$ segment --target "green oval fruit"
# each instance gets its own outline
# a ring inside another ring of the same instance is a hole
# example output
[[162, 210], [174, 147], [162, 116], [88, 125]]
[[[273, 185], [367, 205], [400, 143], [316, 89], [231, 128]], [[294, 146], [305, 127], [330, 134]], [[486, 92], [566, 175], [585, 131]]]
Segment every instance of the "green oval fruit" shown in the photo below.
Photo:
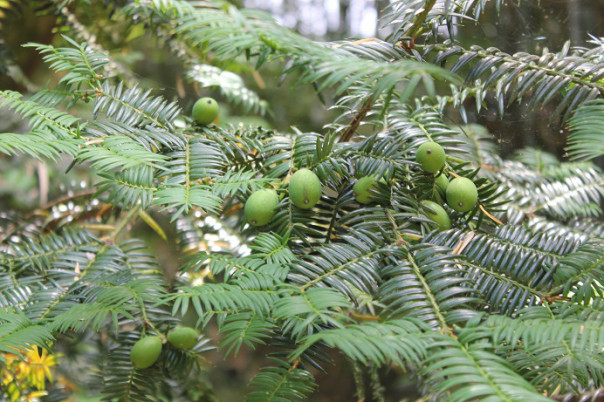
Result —
[[191, 349], [193, 347], [197, 344], [197, 340], [199, 333], [196, 329], [189, 327], [182, 327], [178, 326], [169, 332], [167, 337], [168, 341], [172, 345], [177, 348], [185, 350]]
[[143, 369], [149, 367], [155, 363], [161, 354], [162, 348], [162, 343], [159, 337], [155, 336], [148, 336], [141, 339], [134, 344], [130, 352], [130, 358], [136, 368]]
[[376, 178], [372, 176], [365, 176], [357, 181], [353, 187], [353, 193], [358, 203], [365, 204], [370, 204], [373, 200], [373, 196], [370, 189], [375, 189]]
[[253, 192], [245, 204], [244, 210], [246, 221], [253, 226], [262, 226], [268, 223], [272, 219], [275, 214], [275, 210], [279, 202], [278, 196], [275, 190], [269, 189], [264, 189]]
[[215, 120], [219, 113], [219, 108], [217, 102], [213, 99], [208, 97], [204, 97], [196, 101], [193, 107], [193, 113], [192, 111], [193, 118], [198, 124], [203, 125], [207, 125], [211, 123]]
[[444, 167], [446, 156], [443, 148], [438, 144], [434, 142], [426, 142], [421, 145], [418, 149], [416, 155], [416, 160], [420, 165], [423, 170], [429, 173], [434, 173], [440, 170]]
[[317, 175], [308, 169], [303, 168], [292, 175], [289, 185], [289, 196], [294, 205], [302, 209], [308, 209], [313, 207], [321, 197], [322, 187], [321, 183]]
[[476, 205], [478, 198], [478, 194], [476, 186], [470, 179], [463, 177], [452, 179], [446, 190], [446, 196], [447, 204], [456, 211], [461, 212], [466, 212], [472, 210]]
[[447, 178], [444, 174], [442, 174], [435, 178], [435, 183], [440, 194], [444, 196], [446, 194], [446, 190], [449, 184], [449, 180]]
[[438, 204], [432, 201], [423, 201], [422, 204], [427, 208], [424, 208], [425, 214], [429, 218], [437, 224], [440, 230], [446, 230], [451, 228], [451, 224], [450, 219], [448, 215], [444, 209]]

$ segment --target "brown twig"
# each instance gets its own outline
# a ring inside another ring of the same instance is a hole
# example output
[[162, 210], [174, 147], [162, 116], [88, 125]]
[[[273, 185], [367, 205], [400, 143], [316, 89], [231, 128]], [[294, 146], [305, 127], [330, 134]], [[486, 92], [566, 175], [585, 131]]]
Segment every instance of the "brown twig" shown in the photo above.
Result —
[[68, 222], [72, 225], [82, 221], [87, 221], [94, 217], [97, 221], [105, 216], [111, 210], [112, 206], [111, 204], [102, 204], [83, 211], [69, 210], [62, 214], [46, 222], [42, 228], [45, 232], [53, 231], [66, 219], [72, 219]]
[[85, 190], [61, 197], [58, 198], [40, 207], [38, 210], [45, 210], [49, 209], [54, 206], [78, 198], [93, 195], [99, 190], [95, 189], [91, 189], [89, 190]]
[[360, 124], [367, 114], [373, 105], [373, 98], [370, 96], [364, 103], [353, 118], [347, 128], [338, 141], [339, 142], [346, 142], [350, 140], [358, 128]]
[[427, 0], [424, 8], [410, 28], [403, 36], [411, 38], [408, 45], [402, 42], [402, 41], [397, 44], [407, 51], [415, 47], [415, 43], [416, 35], [432, 9], [436, 3], [436, 0]]
[[414, 39], [417, 32], [421, 26], [425, 21], [429, 13], [432, 9], [436, 3], [436, 0], [427, 0], [424, 9], [418, 16], [418, 17], [412, 26], [405, 34], [405, 36], [410, 37]]

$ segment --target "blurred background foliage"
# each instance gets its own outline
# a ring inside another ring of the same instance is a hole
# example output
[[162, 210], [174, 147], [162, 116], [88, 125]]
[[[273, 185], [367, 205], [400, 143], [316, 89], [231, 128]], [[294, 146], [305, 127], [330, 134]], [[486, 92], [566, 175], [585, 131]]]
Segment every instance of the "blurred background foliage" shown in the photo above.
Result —
[[[593, 36], [604, 37], [604, 0], [542, 0], [538, 1], [509, 1], [499, 14], [491, 6], [479, 22], [467, 21], [456, 32], [456, 39], [463, 45], [495, 46], [508, 53], [523, 51], [538, 54], [546, 48], [557, 52], [570, 39], [572, 46], [583, 46]], [[148, 88], [160, 88], [167, 99], [176, 99], [187, 112], [199, 96], [211, 95], [221, 100], [220, 93], [198, 88], [185, 79], [186, 67], [139, 24], [124, 20], [115, 10], [123, 1], [89, 0], [70, 4], [68, 9], [111, 54], [113, 58], [131, 67], [137, 81]], [[221, 124], [249, 123], [279, 130], [291, 130], [292, 126], [304, 131], [324, 132], [323, 126], [337, 115], [329, 110], [334, 101], [328, 97], [320, 99], [311, 86], [292, 87], [295, 75], [280, 82], [280, 65], [266, 64], [260, 72], [245, 64], [221, 65], [217, 67], [240, 74], [248, 88], [255, 90], [268, 106], [265, 114], [248, 113], [240, 106], [221, 101]], [[271, 13], [283, 24], [317, 40], [332, 40], [378, 36], [383, 38], [389, 33], [377, 28], [377, 19], [389, 0], [232, 0], [239, 6], [259, 8]], [[0, 1], [0, 10], [3, 14], [1, 57], [14, 60], [14, 64], [9, 64], [10, 74], [0, 74], [0, 89], [31, 91], [55, 84], [59, 77], [52, 75], [35, 49], [22, 47], [26, 42], [57, 43], [62, 33], [56, 23], [56, 16], [45, 14], [44, 1]], [[0, 179], [0, 206], [25, 211], [35, 216], [37, 207], [61, 198], [63, 194], [88, 191], [90, 176], [78, 168], [70, 169], [67, 161], [50, 166], [25, 157], [10, 158], [0, 157], [0, 171], [5, 172]], [[539, 148], [563, 159], [567, 128], [559, 121], [550, 121], [549, 117], [556, 104], [551, 104], [531, 112], [522, 104], [511, 105], [501, 120], [493, 103], [479, 113], [468, 116], [469, 120], [485, 126], [497, 137], [502, 157], [528, 146]], [[241, 352], [235, 359], [224, 360], [215, 351], [207, 354], [212, 369], [199, 387], [211, 382], [220, 401], [240, 401], [251, 376], [265, 363], [265, 350]], [[347, 364], [335, 364], [329, 378], [317, 375], [320, 392], [313, 401], [349, 401], [354, 399], [354, 373], [350, 372]], [[59, 370], [55, 375], [65, 388], [73, 387], [75, 377], [85, 375], [77, 370], [78, 362], [70, 359], [85, 349], [94, 354], [96, 339], [72, 339], [62, 343], [61, 358], [66, 364], [55, 365], [54, 360], [47, 360], [49, 369]], [[142, 224], [139, 235], [151, 243], [169, 281], [178, 261], [174, 233], [168, 233], [166, 242]], [[391, 400], [414, 400], [418, 397], [410, 379], [399, 373], [381, 373], [392, 393]], [[20, 132], [22, 123], [5, 109], [0, 109], [0, 131]], [[62, 224], [61, 208], [79, 208], [66, 202], [49, 216], [42, 216], [48, 229]], [[206, 226], [206, 232], [216, 239], [215, 247], [221, 247], [225, 234]], [[88, 391], [95, 392], [93, 386], [87, 389], [74, 389], [76, 400], [89, 400]], [[461, 124], [460, 115], [453, 110], [448, 113], [449, 123]], [[27, 383], [31, 369], [23, 365], [21, 382]], [[79, 377], [77, 383], [94, 384], [94, 376], [84, 381]], [[79, 213], [89, 213], [96, 205], [92, 203]], [[475, 110], [470, 103], [466, 110]]]

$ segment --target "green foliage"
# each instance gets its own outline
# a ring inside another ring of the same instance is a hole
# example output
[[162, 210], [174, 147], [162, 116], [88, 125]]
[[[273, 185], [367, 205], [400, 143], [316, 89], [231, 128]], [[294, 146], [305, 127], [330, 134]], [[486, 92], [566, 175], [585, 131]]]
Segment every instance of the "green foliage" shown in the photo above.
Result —
[[429, 376], [428, 382], [433, 384], [435, 390], [440, 397], [446, 395], [447, 400], [456, 401], [465, 401], [477, 398], [507, 401], [532, 400], [537, 401], [548, 401], [549, 399], [537, 393], [535, 388], [512, 369], [511, 365], [503, 358], [497, 355], [492, 344], [481, 339], [472, 330], [465, 330], [456, 338], [448, 336], [435, 336], [434, 342], [430, 344], [430, 355], [426, 360], [427, 365], [424, 370]]
[[[263, 65], [278, 65], [300, 85], [312, 84], [321, 97], [333, 97], [338, 116], [321, 133], [281, 132], [243, 125], [235, 127], [198, 126], [185, 114], [194, 99], [171, 99], [148, 87], [127, 59], [117, 62], [57, 0], [45, 3], [60, 16], [62, 35], [49, 45], [30, 44], [57, 75], [56, 86], [32, 93], [0, 92], [0, 104], [29, 126], [20, 133], [0, 133], [0, 153], [18, 169], [30, 157], [35, 158], [40, 178], [49, 169], [48, 181], [38, 180], [51, 197], [27, 212], [3, 202], [0, 214], [0, 352], [19, 356], [34, 345], [56, 352], [73, 337], [93, 339], [97, 354], [80, 363], [96, 372], [99, 393], [107, 400], [190, 400], [214, 395], [203, 378], [204, 354], [217, 346], [226, 358], [261, 346], [269, 361], [251, 380], [248, 401], [309, 399], [315, 389], [314, 370], [329, 371], [335, 348], [352, 363], [359, 395], [386, 396], [379, 369], [392, 367], [415, 373], [418, 391], [437, 400], [542, 400], [568, 393], [581, 396], [603, 386], [604, 306], [604, 226], [601, 221], [604, 175], [590, 162], [565, 162], [531, 147], [506, 160], [499, 157], [496, 143], [487, 129], [476, 124], [453, 126], [451, 117], [468, 118], [462, 103], [473, 97], [479, 110], [486, 99], [496, 99], [503, 114], [508, 103], [523, 98], [533, 107], [557, 100], [556, 116], [566, 111], [572, 133], [568, 148], [572, 158], [584, 160], [601, 156], [598, 121], [603, 117], [601, 99], [601, 48], [563, 49], [559, 54], [506, 54], [495, 48], [464, 47], [433, 34], [453, 18], [480, 18], [487, 1], [402, 1], [393, 3], [381, 23], [394, 27], [390, 38], [324, 43], [312, 41], [282, 27], [265, 14], [223, 3], [170, 0], [119, 1], [108, 24], [126, 20], [166, 47], [195, 84], [216, 89], [226, 102], [263, 114], [269, 107], [229, 68], [264, 74]], [[443, 185], [414, 162], [418, 147], [433, 140], [446, 152], [442, 177], [465, 177], [475, 184], [477, 201], [463, 210], [442, 206], [451, 223], [436, 230], [424, 205], [443, 204]], [[203, 333], [186, 351], [165, 342], [155, 364], [144, 369], [134, 368], [129, 353], [136, 341], [151, 333], [163, 338], [179, 324]], [[321, 183], [311, 209], [296, 208], [286, 189], [290, 176], [301, 169], [311, 169]], [[261, 190], [271, 192], [271, 216], [258, 228], [246, 223], [244, 204]], [[177, 246], [178, 261], [166, 261], [154, 239], [155, 234]], [[358, 178], [372, 178], [369, 204], [358, 197]], [[61, 181], [67, 169], [79, 191]], [[451, 116], [450, 105], [460, 107], [461, 116]]]
[[[384, 26], [391, 25], [394, 27], [394, 31], [388, 39], [392, 42], [396, 42], [404, 39], [408, 40], [417, 35], [422, 34], [428, 37], [435, 34], [430, 28], [445, 25], [451, 30], [451, 20], [453, 16], [459, 16], [466, 19], [477, 19], [483, 12], [487, 4], [488, 0], [462, 0], [454, 2], [444, 2], [416, 0], [401, 2], [395, 2], [390, 5], [388, 9], [388, 13], [381, 19]], [[503, 2], [502, 0], [496, 0], [495, 2], [498, 12]], [[418, 14], [422, 15], [422, 18], [417, 18]]]
[[294, 352], [293, 357], [297, 357], [311, 345], [321, 342], [331, 347], [336, 347], [350, 358], [364, 364], [370, 364], [383, 365], [391, 361], [403, 367], [407, 364], [419, 364], [425, 354], [426, 346], [425, 341], [420, 335], [420, 328], [412, 321], [394, 320], [377, 323], [370, 322], [338, 328], [323, 330], [306, 339], [305, 343]]
[[604, 122], [602, 119], [604, 115], [604, 101], [600, 100], [593, 100], [595, 101], [586, 102], [577, 109], [572, 117], [569, 121], [569, 128], [573, 131], [569, 137], [567, 150], [572, 160], [584, 160], [593, 159], [604, 155], [604, 142], [602, 139], [604, 135]]
[[[483, 49], [478, 46], [467, 49], [448, 41], [442, 44], [429, 45], [423, 50], [426, 56], [434, 53], [434, 63], [442, 64], [458, 56], [450, 68], [454, 73], [466, 69], [466, 84], [479, 99], [479, 106], [489, 89], [494, 89], [500, 115], [503, 115], [505, 104], [530, 97], [529, 109], [551, 102], [558, 95], [562, 95], [552, 117], [566, 111], [567, 113], [585, 101], [600, 97], [604, 94], [603, 85], [597, 81], [598, 76], [593, 74], [593, 60], [586, 55], [587, 51], [581, 48], [571, 49], [568, 41], [559, 53], [550, 53], [546, 48], [541, 56], [522, 52], [511, 55], [494, 48]], [[467, 92], [460, 92], [453, 95], [453, 104], [460, 106], [467, 97]]]
[[[46, 347], [47, 343], [53, 340], [52, 332], [47, 328], [43, 326], [33, 324], [22, 311], [12, 312], [5, 310], [0, 312], [0, 322], [2, 325], [0, 331], [0, 351], [3, 353], [16, 353], [29, 348], [34, 345]], [[0, 361], [5, 362], [6, 358], [0, 354]]]
[[255, 389], [249, 393], [246, 400], [249, 401], [281, 401], [300, 400], [315, 389], [314, 379], [311, 373], [306, 370], [301, 369], [290, 366], [284, 361], [275, 359], [272, 366], [265, 367], [252, 380], [251, 387]]

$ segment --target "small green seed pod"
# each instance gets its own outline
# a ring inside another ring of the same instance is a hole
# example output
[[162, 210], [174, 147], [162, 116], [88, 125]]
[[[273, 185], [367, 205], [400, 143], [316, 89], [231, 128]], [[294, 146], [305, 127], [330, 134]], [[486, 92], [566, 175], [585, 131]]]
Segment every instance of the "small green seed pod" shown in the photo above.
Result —
[[438, 191], [443, 197], [446, 193], [446, 189], [449, 185], [449, 181], [445, 174], [442, 174], [437, 177], [436, 177], [435, 181]]
[[193, 348], [197, 343], [197, 338], [199, 337], [199, 333], [196, 329], [188, 327], [182, 327], [178, 326], [171, 330], [168, 334], [167, 338], [169, 343], [173, 346], [180, 349], [187, 350]]
[[289, 197], [293, 204], [299, 208], [304, 209], [310, 209], [318, 202], [321, 196], [322, 188], [321, 182], [316, 174], [308, 169], [303, 168], [292, 175], [289, 185]]
[[431, 141], [422, 144], [418, 149], [416, 155], [416, 160], [420, 165], [423, 170], [429, 173], [434, 173], [440, 170], [444, 167], [446, 157], [444, 149], [437, 143]]
[[219, 112], [219, 108], [217, 102], [213, 99], [208, 97], [204, 97], [196, 101], [193, 108], [192, 114], [194, 121], [201, 125], [207, 125], [213, 122], [218, 116]]
[[450, 219], [446, 211], [438, 204], [432, 201], [427, 200], [422, 202], [425, 207], [424, 209], [426, 216], [436, 223], [440, 230], [447, 230], [451, 228], [451, 224]]
[[141, 369], [149, 367], [155, 363], [161, 354], [162, 348], [162, 343], [159, 337], [155, 336], [148, 336], [141, 339], [134, 344], [130, 352], [130, 358], [135, 367]]
[[478, 194], [476, 186], [470, 179], [463, 177], [452, 179], [446, 190], [446, 196], [447, 204], [453, 209], [458, 212], [468, 212], [474, 208], [478, 200]]
[[371, 190], [375, 189], [375, 185], [377, 180], [374, 176], [366, 176], [361, 178], [355, 183], [353, 187], [353, 191], [355, 198], [359, 203], [364, 204], [370, 204], [373, 200]]
[[246, 221], [253, 226], [263, 226], [270, 222], [276, 212], [276, 208], [279, 202], [278, 196], [275, 190], [269, 189], [262, 189], [251, 194], [245, 204], [244, 211]]

